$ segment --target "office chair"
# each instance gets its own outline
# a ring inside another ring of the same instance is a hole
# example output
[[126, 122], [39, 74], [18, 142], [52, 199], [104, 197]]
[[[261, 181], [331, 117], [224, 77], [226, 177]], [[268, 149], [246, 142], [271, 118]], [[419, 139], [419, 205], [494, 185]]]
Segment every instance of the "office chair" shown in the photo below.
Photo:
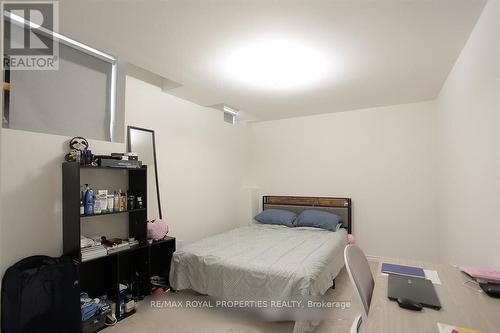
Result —
[[347, 245], [344, 251], [344, 258], [347, 271], [356, 294], [362, 306], [362, 313], [356, 317], [351, 327], [351, 333], [361, 333], [367, 320], [369, 310], [374, 286], [374, 280], [366, 257], [360, 248], [354, 245]]

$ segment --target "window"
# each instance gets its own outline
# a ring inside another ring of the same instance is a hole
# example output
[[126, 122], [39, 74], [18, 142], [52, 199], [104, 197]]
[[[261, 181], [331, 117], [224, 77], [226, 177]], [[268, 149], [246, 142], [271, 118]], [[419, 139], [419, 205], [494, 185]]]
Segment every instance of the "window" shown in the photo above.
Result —
[[[124, 142], [124, 119], [123, 100], [124, 75], [119, 72], [117, 59], [111, 56], [61, 35], [51, 32], [52, 35], [40, 36], [41, 40], [51, 38], [58, 41], [59, 49], [59, 59], [58, 70], [4, 70], [4, 83], [3, 127], [29, 131], [70, 136], [82, 136], [91, 139], [119, 142]], [[25, 27], [12, 25], [12, 29], [18, 29], [22, 31]]]

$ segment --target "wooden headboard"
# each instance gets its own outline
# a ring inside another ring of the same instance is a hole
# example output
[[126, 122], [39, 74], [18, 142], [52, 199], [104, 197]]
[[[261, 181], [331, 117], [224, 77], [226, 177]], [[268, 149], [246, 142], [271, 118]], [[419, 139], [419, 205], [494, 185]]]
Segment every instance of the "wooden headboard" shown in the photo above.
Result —
[[263, 210], [273, 208], [289, 210], [298, 214], [304, 210], [309, 209], [314, 209], [326, 211], [334, 213], [338, 215], [342, 218], [342, 227], [347, 229], [348, 233], [352, 234], [352, 223], [351, 198], [320, 197], [276, 196], [263, 196]]

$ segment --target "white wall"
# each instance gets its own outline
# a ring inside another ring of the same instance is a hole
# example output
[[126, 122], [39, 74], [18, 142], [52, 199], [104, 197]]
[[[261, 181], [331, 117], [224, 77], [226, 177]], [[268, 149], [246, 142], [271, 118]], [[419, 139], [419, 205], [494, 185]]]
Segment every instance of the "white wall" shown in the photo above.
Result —
[[500, 77], [500, 45], [498, 37], [500, 30], [500, 1], [490, 0], [446, 82], [437, 101], [438, 118], [440, 182], [440, 220], [442, 224], [443, 260], [462, 265], [474, 265], [500, 268]]
[[[165, 217], [170, 225], [172, 235], [187, 242], [231, 228], [238, 222], [238, 215], [242, 208], [241, 200], [244, 196], [242, 185], [248, 155], [247, 151], [246, 128], [239, 126], [232, 126], [222, 121], [222, 112], [205, 108], [164, 93], [159, 88], [129, 77], [127, 81], [126, 100], [126, 112], [127, 124], [154, 129], [156, 133], [162, 206]], [[62, 204], [61, 163], [66, 152], [69, 137], [6, 129], [0, 129], [0, 181], [1, 185], [0, 236], [0, 272], [21, 258], [35, 254], [60, 255], [62, 251]], [[90, 146], [94, 153], [105, 153], [125, 151], [125, 144], [121, 144], [90, 140]], [[102, 223], [121, 223], [103, 217]], [[78, 124], [75, 124], [75, 135], [79, 135]]]
[[429, 102], [336, 113], [252, 124], [252, 157], [253, 183], [262, 194], [271, 194], [351, 197], [353, 201], [353, 228], [359, 244], [368, 255], [414, 258], [438, 261], [436, 204], [435, 197], [436, 188], [435, 169], [435, 120], [434, 103]]
[[[2, 129], [0, 134], [1, 148], [0, 164], [1, 224], [0, 255], [3, 267], [0, 267], [0, 274], [3, 274], [4, 269], [23, 257], [35, 254], [60, 255], [62, 251], [62, 176], [61, 165], [68, 150], [67, 145], [70, 137], [7, 129]], [[124, 144], [110, 143], [101, 141], [89, 140], [90, 146], [95, 153], [114, 151], [123, 151]], [[75, 127], [75, 135], [79, 134]]]
[[233, 227], [240, 221], [240, 213], [245, 195], [243, 187], [248, 163], [248, 152], [247, 129], [241, 126], [234, 126], [224, 122], [222, 112], [209, 108], [205, 108], [162, 92], [160, 88], [143, 82], [128, 76], [126, 94], [126, 124], [155, 130], [158, 165], [163, 214], [169, 224], [172, 235], [185, 242], [190, 242]]
[[352, 197], [354, 230], [360, 244], [368, 254], [444, 261], [460, 265], [476, 265], [500, 269], [500, 121], [500, 44], [497, 39], [500, 28], [500, 0], [490, 0], [447, 80], [437, 100], [433, 102], [405, 105], [252, 124], [253, 172], [251, 184], [255, 187], [254, 210], [258, 201], [256, 197], [263, 194], [334, 195]]

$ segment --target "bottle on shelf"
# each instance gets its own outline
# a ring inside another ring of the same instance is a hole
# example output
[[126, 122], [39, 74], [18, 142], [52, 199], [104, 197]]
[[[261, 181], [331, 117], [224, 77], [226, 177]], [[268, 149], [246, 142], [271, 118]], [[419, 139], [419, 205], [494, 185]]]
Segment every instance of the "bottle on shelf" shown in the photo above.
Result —
[[85, 207], [84, 209], [85, 203], [86, 188], [83, 184], [81, 187], [80, 185], [80, 215], [85, 215]]
[[98, 190], [98, 193], [100, 204], [101, 213], [104, 214], [108, 212], [107, 197], [108, 190]]
[[115, 189], [113, 197], [114, 205], [114, 210], [118, 212], [119, 210], [120, 212], [120, 206], [119, 202], [120, 198], [118, 193]]
[[126, 197], [122, 192], [120, 188], [119, 191], [119, 211], [121, 212], [126, 211]]
[[98, 193], [97, 191], [97, 195], [94, 195], [94, 214], [101, 214], [101, 201]]
[[94, 213], [94, 198], [93, 191], [89, 186], [88, 184], [85, 184], [84, 211], [84, 215], [93, 215]]
[[108, 194], [107, 197], [107, 206], [108, 212], [113, 213], [114, 211], [114, 195], [112, 194]]
[[128, 209], [127, 204], [127, 192], [123, 193], [122, 192], [121, 199], [121, 204], [123, 208], [123, 211], [126, 211]]
[[128, 210], [132, 210], [136, 208], [135, 205], [135, 196], [133, 195], [128, 195], [127, 200], [127, 208]]

